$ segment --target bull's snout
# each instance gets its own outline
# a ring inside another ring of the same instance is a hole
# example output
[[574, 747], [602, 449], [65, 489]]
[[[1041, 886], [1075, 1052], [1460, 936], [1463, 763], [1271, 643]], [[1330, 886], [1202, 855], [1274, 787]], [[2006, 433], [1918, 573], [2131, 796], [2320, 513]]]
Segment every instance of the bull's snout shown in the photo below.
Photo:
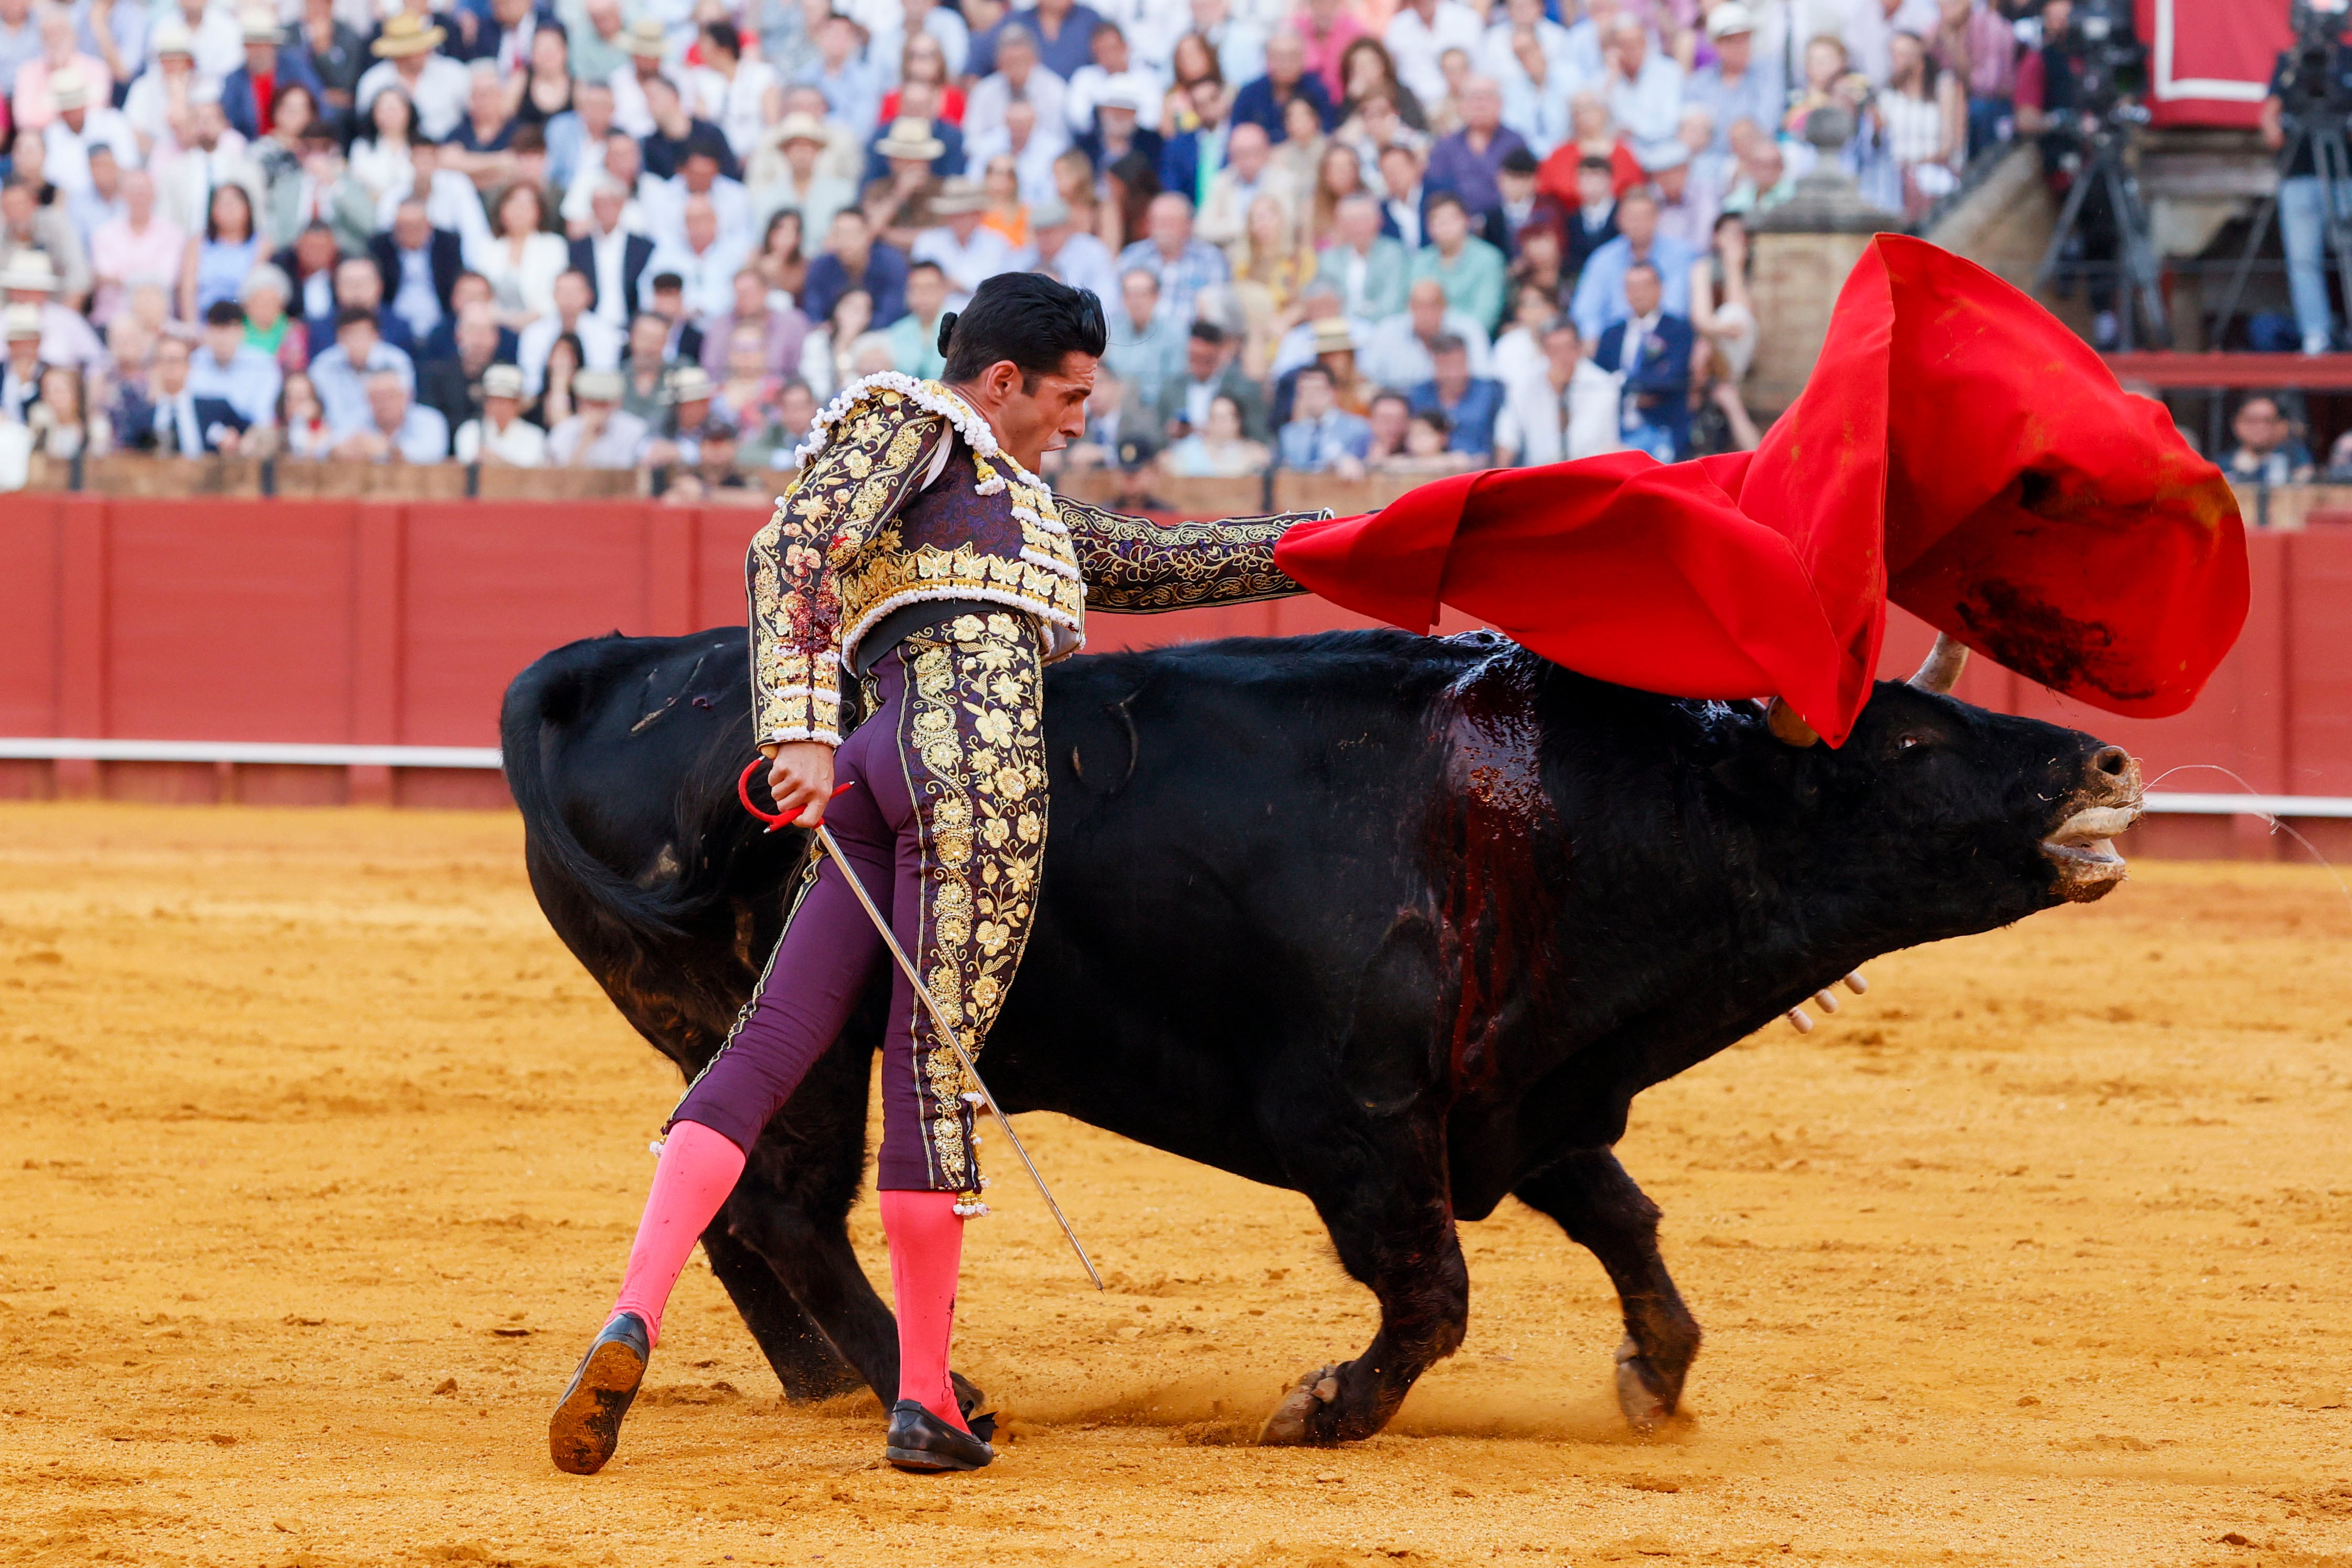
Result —
[[2131, 827], [2144, 809], [2141, 773], [2137, 761], [2120, 746], [2105, 745], [2089, 753], [2077, 788], [2065, 803], [2065, 816], [2040, 847], [2056, 869], [2057, 892], [2068, 902], [2089, 902], [2104, 895], [2126, 876], [2126, 862], [2113, 848], [2112, 838]]

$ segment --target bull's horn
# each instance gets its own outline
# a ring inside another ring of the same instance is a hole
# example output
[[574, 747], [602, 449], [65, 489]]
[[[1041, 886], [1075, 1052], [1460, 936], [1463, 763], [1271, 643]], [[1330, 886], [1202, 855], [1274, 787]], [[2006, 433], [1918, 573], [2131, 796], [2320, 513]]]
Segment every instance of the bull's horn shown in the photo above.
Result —
[[1809, 723], [1779, 696], [1775, 695], [1766, 704], [1765, 716], [1769, 732], [1779, 740], [1792, 747], [1806, 747], [1817, 744], [1821, 737]]
[[1947, 632], [1939, 632], [1933, 646], [1918, 669], [1906, 684], [1916, 689], [1938, 695], [1949, 695], [1967, 662], [1969, 649]]

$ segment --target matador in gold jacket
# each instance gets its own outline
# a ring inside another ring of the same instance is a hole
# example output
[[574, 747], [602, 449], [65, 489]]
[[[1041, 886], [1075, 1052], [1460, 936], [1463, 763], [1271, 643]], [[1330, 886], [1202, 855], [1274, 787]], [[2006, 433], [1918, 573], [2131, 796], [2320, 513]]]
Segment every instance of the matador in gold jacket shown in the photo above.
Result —
[[[1047, 826], [1042, 667], [1082, 647], [1087, 611], [1151, 612], [1245, 602], [1304, 591], [1274, 565], [1274, 546], [1296, 515], [1167, 527], [1058, 497], [1034, 471], [1040, 454], [1078, 433], [1106, 333], [1097, 300], [1037, 274], [1007, 274], [984, 282], [963, 316], [944, 319], [940, 382], [884, 373], [848, 386], [812, 426], [799, 476], [751, 545], [747, 567], [755, 732], [781, 810], [826, 821], [970, 1053], [977, 1057], [1015, 973], [1034, 917]], [[755, 998], [676, 1110], [614, 1317], [584, 1358], [550, 1431], [559, 1467], [592, 1472], [611, 1455], [678, 1267], [727, 1195], [761, 1130], [836, 1034], [887, 955], [832, 860], [814, 856]], [[877, 1179], [900, 1324], [900, 1389], [885, 1452], [904, 1469], [966, 1469], [993, 1457], [958, 1408], [946, 1367], [963, 1220], [983, 1212], [972, 1085], [902, 975], [897, 977], [883, 1050], [884, 1130]], [[844, 735], [850, 682], [865, 718]]]

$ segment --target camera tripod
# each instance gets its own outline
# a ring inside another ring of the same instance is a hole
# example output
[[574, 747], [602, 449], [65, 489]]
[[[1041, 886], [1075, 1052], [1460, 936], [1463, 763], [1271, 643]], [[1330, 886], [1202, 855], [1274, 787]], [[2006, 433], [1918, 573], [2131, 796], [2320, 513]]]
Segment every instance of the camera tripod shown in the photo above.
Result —
[[[2352, 182], [2352, 152], [2347, 152], [2345, 123], [2341, 114], [2298, 115], [2296, 128], [2279, 162], [2283, 183], [2306, 145], [2311, 152], [2314, 172], [2319, 177], [2326, 245], [2334, 249], [2337, 276], [2347, 312], [2352, 312], [2352, 204], [2342, 199], [2347, 182]], [[2264, 202], [2250, 229], [2245, 246], [2232, 271], [2231, 282], [2208, 340], [2210, 347], [2225, 347], [2227, 330], [2236, 315], [2257, 255], [2271, 226], [2277, 219], [2282, 193], [2275, 190]]]
[[[2063, 270], [2089, 276], [2110, 267], [2117, 274], [2116, 311], [2120, 333], [2117, 348], [2126, 352], [2141, 346], [2135, 318], [2144, 329], [2147, 346], [2169, 347], [2170, 333], [2160, 287], [2160, 271], [2147, 214], [2139, 202], [2131, 172], [2125, 164], [2125, 135], [2118, 126], [2104, 120], [2088, 138], [2087, 155], [2075, 175], [2049, 245], [2034, 275], [2036, 286], [2045, 285]], [[2104, 193], [2116, 230], [2119, 254], [2114, 262], [2078, 261], [2067, 266], [2063, 259], [2069, 241], [2082, 236], [2084, 211], [2095, 189]]]

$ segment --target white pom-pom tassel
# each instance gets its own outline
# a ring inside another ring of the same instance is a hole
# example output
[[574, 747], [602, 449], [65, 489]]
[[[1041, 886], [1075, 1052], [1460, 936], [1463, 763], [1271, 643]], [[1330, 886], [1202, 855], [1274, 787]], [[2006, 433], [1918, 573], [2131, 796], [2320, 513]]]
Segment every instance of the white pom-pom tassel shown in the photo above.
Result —
[[1840, 1010], [1841, 1003], [1832, 990], [1824, 989], [1816, 993], [1814, 999], [1824, 1014], [1833, 1015]]
[[1856, 995], [1865, 994], [1869, 988], [1869, 983], [1860, 972], [1856, 971], [1844, 976], [1843, 982], [1850, 991]]
[[657, 1137], [648, 1144], [647, 1147], [648, 1153], [658, 1158], [664, 1151], [667, 1139]]
[[1790, 1025], [1801, 1034], [1810, 1033], [1815, 1026], [1812, 1018], [1801, 1008], [1790, 1009], [1786, 1016]]

